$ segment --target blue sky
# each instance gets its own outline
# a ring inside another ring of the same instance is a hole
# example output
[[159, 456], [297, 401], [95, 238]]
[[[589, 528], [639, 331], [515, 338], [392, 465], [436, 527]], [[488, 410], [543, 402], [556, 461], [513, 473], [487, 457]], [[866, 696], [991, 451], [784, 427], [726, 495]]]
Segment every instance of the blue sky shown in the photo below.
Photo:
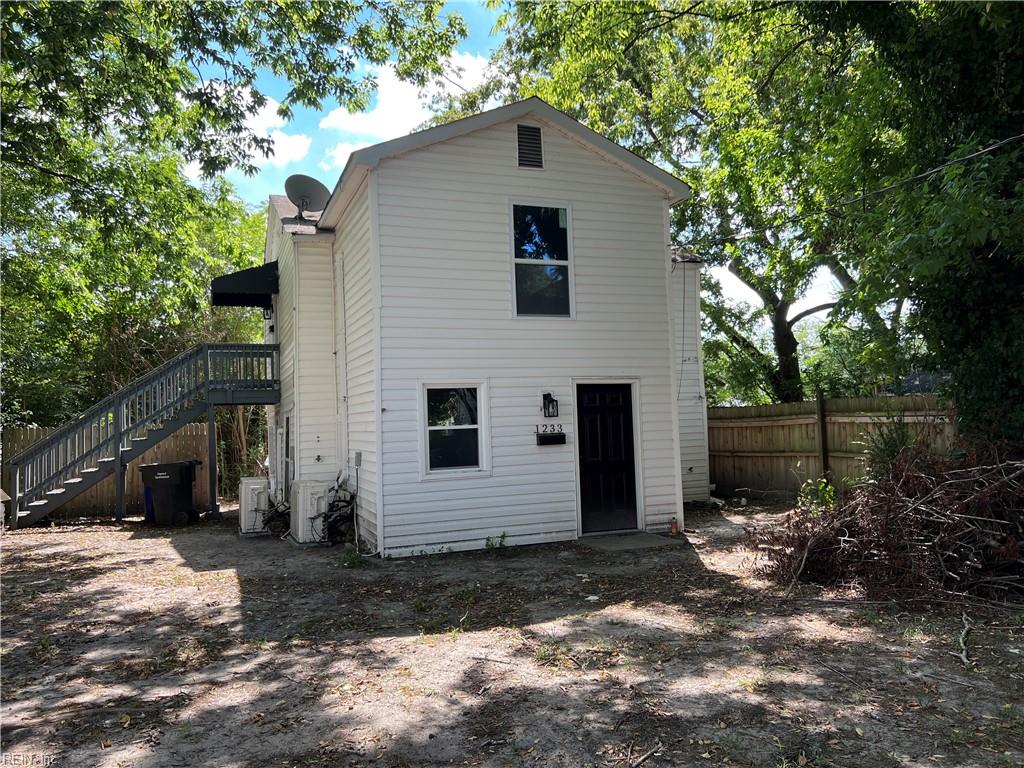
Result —
[[[388, 67], [376, 71], [378, 90], [366, 112], [350, 115], [335, 102], [325, 103], [323, 111], [296, 107], [293, 119], [286, 122], [276, 115], [277, 101], [287, 92], [287, 83], [268, 74], [257, 83], [260, 90], [274, 100], [249, 122], [253, 130], [274, 139], [275, 152], [272, 158], [259, 160], [260, 170], [255, 176], [247, 176], [235, 170], [226, 174], [246, 203], [262, 207], [270, 194], [283, 194], [285, 178], [299, 172], [319, 179], [332, 189], [351, 150], [407, 134], [430, 117], [430, 112], [415, 86], [400, 82]], [[461, 70], [460, 83], [468, 87], [480, 83], [489, 56], [501, 40], [491, 35], [498, 14], [481, 3], [465, 2], [448, 2], [448, 10], [459, 13], [466, 21], [469, 32], [452, 58], [451, 65]]]

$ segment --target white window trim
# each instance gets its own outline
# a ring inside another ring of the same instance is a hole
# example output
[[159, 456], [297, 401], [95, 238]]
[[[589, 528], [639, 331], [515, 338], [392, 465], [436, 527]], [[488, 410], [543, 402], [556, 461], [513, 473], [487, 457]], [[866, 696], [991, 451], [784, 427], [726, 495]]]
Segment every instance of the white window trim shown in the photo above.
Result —
[[[575, 320], [576, 315], [575, 288], [574, 227], [572, 205], [568, 201], [536, 198], [510, 198], [508, 206], [510, 269], [510, 283], [513, 319], [527, 321]], [[518, 264], [540, 265], [545, 263], [557, 266], [564, 262], [545, 262], [535, 259], [516, 259], [514, 223], [514, 209], [516, 205], [525, 206], [562, 208], [566, 210], [567, 228], [567, 243], [569, 291], [569, 315], [518, 315], [515, 267]]]
[[[516, 138], [515, 146], [516, 150], [514, 158], [516, 168], [521, 171], [538, 172], [543, 172], [546, 168], [545, 129], [543, 125], [539, 123], [531, 121], [518, 121], [514, 124], [517, 126], [515, 134]], [[539, 128], [541, 139], [541, 167], [523, 166], [519, 164], [518, 141], [518, 126], [521, 125]]]
[[[437, 480], [491, 476], [491, 447], [488, 380], [484, 379], [461, 379], [457, 380], [419, 380], [418, 385], [418, 403], [417, 414], [419, 429], [420, 480]], [[427, 389], [476, 388], [478, 425], [454, 425], [443, 429], [458, 429], [473, 428], [478, 429], [479, 448], [478, 446], [479, 467], [443, 469], [429, 469], [429, 428], [427, 416]]]

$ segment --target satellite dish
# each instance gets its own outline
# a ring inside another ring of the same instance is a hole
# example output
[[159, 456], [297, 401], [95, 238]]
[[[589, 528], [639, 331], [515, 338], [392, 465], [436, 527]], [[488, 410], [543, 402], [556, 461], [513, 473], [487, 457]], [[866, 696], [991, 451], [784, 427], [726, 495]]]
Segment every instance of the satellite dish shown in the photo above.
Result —
[[306, 211], [317, 213], [323, 211], [330, 196], [329, 190], [320, 182], [312, 177], [301, 174], [295, 174], [287, 178], [285, 182], [285, 191], [288, 198], [298, 209], [298, 217], [302, 220]]

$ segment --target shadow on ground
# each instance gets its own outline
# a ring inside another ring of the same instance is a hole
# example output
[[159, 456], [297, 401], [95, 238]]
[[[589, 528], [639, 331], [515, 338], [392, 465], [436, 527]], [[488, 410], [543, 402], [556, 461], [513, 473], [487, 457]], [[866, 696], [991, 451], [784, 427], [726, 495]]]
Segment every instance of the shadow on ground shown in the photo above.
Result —
[[968, 670], [949, 654], [959, 630], [959, 612], [907, 613], [893, 606], [816, 600], [817, 593], [787, 599], [753, 578], [741, 534], [750, 515], [771, 515], [770, 509], [687, 518], [698, 534], [682, 545], [641, 551], [597, 552], [572, 544], [378, 562], [347, 570], [335, 549], [300, 550], [271, 539], [237, 539], [231, 523], [170, 530], [111, 524], [22, 531], [4, 536], [3, 650], [5, 755], [57, 757], [57, 765], [560, 765], [629, 766], [653, 749], [643, 765], [1015, 765], [1024, 758], [1022, 622], [998, 616], [989, 630], [979, 616]]

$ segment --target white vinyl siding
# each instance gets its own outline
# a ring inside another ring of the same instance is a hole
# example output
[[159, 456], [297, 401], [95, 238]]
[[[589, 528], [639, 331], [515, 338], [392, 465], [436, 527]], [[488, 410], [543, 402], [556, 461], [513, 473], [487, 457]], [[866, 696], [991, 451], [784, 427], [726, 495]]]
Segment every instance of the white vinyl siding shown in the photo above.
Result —
[[[574, 379], [636, 379], [634, 408], [639, 408], [638, 473], [643, 478], [639, 512], [647, 528], [665, 527], [677, 510], [677, 478], [665, 258], [664, 198], [660, 191], [550, 126], [544, 126], [544, 173], [518, 168], [515, 122], [509, 122], [382, 162], [376, 173], [380, 222], [381, 314], [381, 397], [383, 433], [384, 551], [392, 554], [483, 546], [484, 538], [505, 532], [511, 544], [576, 538], [577, 534]], [[514, 318], [509, 254], [512, 200], [561, 200], [570, 205], [576, 319]], [[488, 381], [491, 459], [489, 473], [438, 480], [422, 478], [417, 397], [422, 381]], [[562, 423], [568, 442], [564, 446], [536, 446], [535, 424]], [[540, 404], [546, 391], [559, 400], [560, 417], [544, 420]]]
[[[268, 422], [272, 448], [271, 469], [274, 474], [276, 492], [283, 501], [284, 479], [276, 468], [283, 465], [283, 441], [279, 447], [274, 437], [279, 430], [283, 436], [284, 418], [293, 412], [295, 397], [294, 359], [295, 347], [295, 292], [296, 288], [294, 250], [291, 236], [282, 230], [280, 221], [271, 205], [268, 217], [268, 240], [267, 253], [268, 261], [278, 261], [279, 291], [273, 300], [274, 310], [273, 316], [274, 338], [279, 345], [279, 366], [281, 386], [281, 400], [279, 406], [268, 408]], [[276, 455], [280, 449], [281, 456]]]
[[344, 365], [338, 364], [345, 376], [343, 392], [348, 439], [348, 466], [354, 474], [355, 453], [361, 452], [357, 509], [360, 536], [373, 547], [379, 547], [377, 527], [378, 443], [377, 429], [376, 350], [373, 253], [367, 188], [364, 183], [343, 215], [336, 232], [334, 248], [335, 272], [341, 277], [339, 289], [342, 293], [343, 321], [337, 324], [336, 332], [343, 336], [334, 342], [345, 355]]
[[337, 450], [337, 420], [338, 400], [335, 382], [334, 341], [334, 299], [332, 285], [332, 252], [330, 242], [318, 236], [293, 235], [299, 301], [296, 305], [296, 333], [295, 344], [298, 363], [295, 379], [296, 389], [296, 480], [301, 482], [312, 481], [333, 481], [341, 464]]
[[684, 501], [706, 501], [709, 497], [709, 481], [706, 406], [701, 353], [700, 302], [700, 283], [701, 265], [697, 263], [677, 263], [672, 265], [671, 281], [675, 348], [672, 355], [677, 388], [680, 458]]

